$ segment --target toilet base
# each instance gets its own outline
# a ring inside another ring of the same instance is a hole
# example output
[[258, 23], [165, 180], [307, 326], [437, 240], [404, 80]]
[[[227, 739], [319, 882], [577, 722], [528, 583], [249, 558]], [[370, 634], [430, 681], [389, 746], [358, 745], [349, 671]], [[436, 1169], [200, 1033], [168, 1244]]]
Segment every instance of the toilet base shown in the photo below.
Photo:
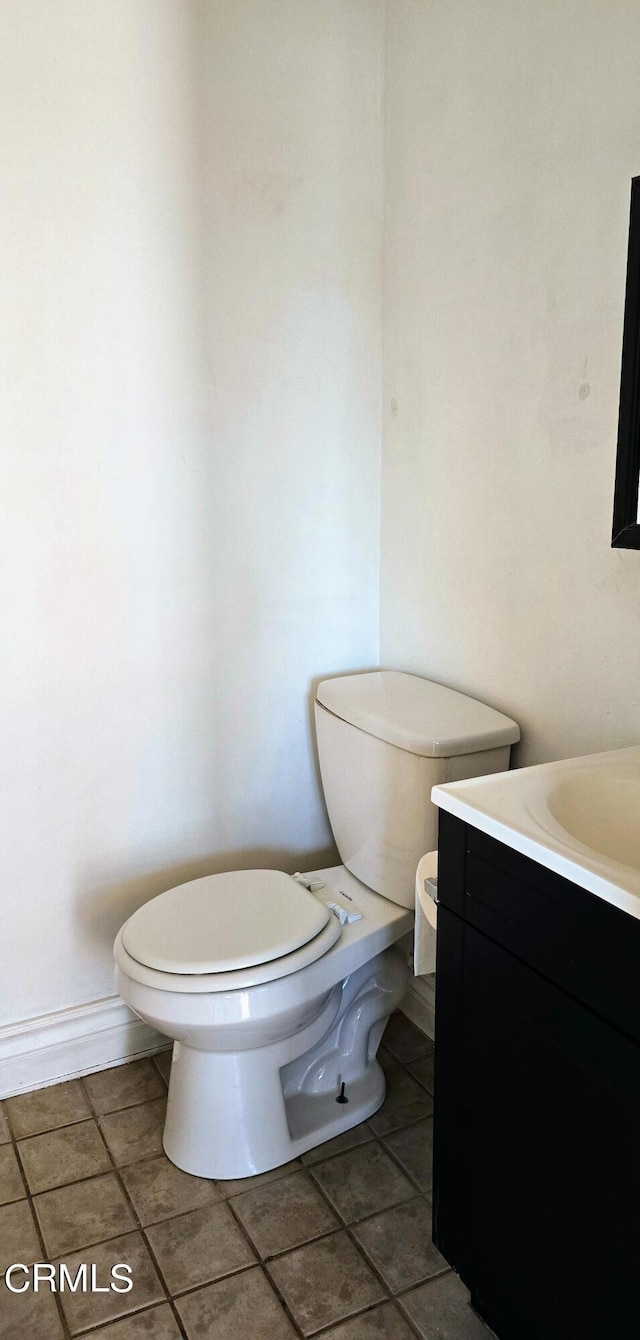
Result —
[[[257, 1049], [234, 1052], [200, 1051], [181, 1042], [175, 1042], [163, 1144], [168, 1157], [185, 1172], [204, 1177], [230, 1181], [252, 1176], [286, 1163], [365, 1120], [379, 1108], [385, 1097], [385, 1078], [375, 1055], [388, 1017], [399, 1004], [405, 988], [407, 969], [403, 953], [394, 945], [365, 964], [329, 993], [318, 1016], [294, 1036]], [[335, 1101], [342, 1095], [347, 1102]]]

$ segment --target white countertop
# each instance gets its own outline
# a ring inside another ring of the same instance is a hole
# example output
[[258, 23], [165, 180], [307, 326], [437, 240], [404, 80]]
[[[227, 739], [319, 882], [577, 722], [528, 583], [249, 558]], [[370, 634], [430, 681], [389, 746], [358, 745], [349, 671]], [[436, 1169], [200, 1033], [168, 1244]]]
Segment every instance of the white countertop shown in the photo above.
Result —
[[640, 919], [640, 746], [535, 766], [434, 787], [431, 798], [437, 806], [601, 898]]

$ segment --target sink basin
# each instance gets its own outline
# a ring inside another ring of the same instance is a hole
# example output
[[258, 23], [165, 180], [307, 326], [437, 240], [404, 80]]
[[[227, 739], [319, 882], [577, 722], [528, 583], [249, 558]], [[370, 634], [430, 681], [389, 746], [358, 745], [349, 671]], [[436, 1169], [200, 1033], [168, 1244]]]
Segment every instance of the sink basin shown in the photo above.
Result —
[[622, 762], [617, 770], [592, 768], [563, 778], [550, 790], [547, 803], [550, 815], [565, 832], [583, 846], [593, 850], [610, 861], [624, 864], [640, 871], [640, 770]]
[[640, 918], [640, 745], [625, 749], [531, 767], [433, 788], [432, 797], [437, 805], [601, 897]]

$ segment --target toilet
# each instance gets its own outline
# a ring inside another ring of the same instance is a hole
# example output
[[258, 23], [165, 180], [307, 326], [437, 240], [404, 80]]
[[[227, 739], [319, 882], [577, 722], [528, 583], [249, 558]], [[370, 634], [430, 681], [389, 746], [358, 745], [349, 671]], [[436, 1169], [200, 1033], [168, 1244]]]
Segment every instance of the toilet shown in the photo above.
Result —
[[420, 856], [437, 845], [437, 819], [429, 796], [434, 785], [505, 770], [520, 730], [512, 720], [486, 705], [436, 683], [402, 672], [380, 671], [326, 679], [318, 685], [314, 709], [322, 788], [342, 865], [294, 875], [268, 869], [229, 872], [192, 880], [154, 897], [131, 916], [115, 939], [116, 983], [121, 996], [137, 1015], [174, 1041], [163, 1144], [169, 1159], [186, 1172], [207, 1178], [240, 1179], [280, 1166], [371, 1116], [385, 1099], [385, 1078], [375, 1055], [388, 1019], [403, 998], [413, 923], [415, 872]]

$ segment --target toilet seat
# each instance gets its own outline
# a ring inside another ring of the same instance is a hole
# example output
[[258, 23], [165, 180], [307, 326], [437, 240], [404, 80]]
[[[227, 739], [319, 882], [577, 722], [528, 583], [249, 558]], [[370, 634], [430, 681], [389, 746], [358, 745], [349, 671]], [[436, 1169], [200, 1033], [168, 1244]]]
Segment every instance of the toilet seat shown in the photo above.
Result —
[[135, 912], [122, 928], [116, 941], [115, 955], [120, 967], [134, 980], [157, 989], [199, 993], [243, 989], [290, 975], [322, 957], [339, 939], [342, 926], [325, 905], [290, 876], [279, 871], [255, 870], [224, 873], [190, 881], [155, 897]]
[[147, 967], [132, 957], [125, 948], [123, 941], [123, 928], [119, 932], [114, 945], [114, 957], [119, 968], [133, 981], [162, 991], [194, 994], [219, 993], [246, 989], [275, 981], [295, 973], [326, 955], [340, 938], [342, 929], [337, 918], [331, 915], [326, 927], [311, 941], [297, 950], [280, 958], [244, 969], [202, 974], [186, 973], [180, 974]]
[[329, 909], [289, 875], [277, 870], [260, 869], [215, 874], [181, 884], [155, 897], [136, 911], [123, 927], [123, 944], [129, 955], [146, 967], [169, 973], [199, 975], [233, 971], [265, 964], [284, 957], [314, 940], [327, 925], [331, 917]]

